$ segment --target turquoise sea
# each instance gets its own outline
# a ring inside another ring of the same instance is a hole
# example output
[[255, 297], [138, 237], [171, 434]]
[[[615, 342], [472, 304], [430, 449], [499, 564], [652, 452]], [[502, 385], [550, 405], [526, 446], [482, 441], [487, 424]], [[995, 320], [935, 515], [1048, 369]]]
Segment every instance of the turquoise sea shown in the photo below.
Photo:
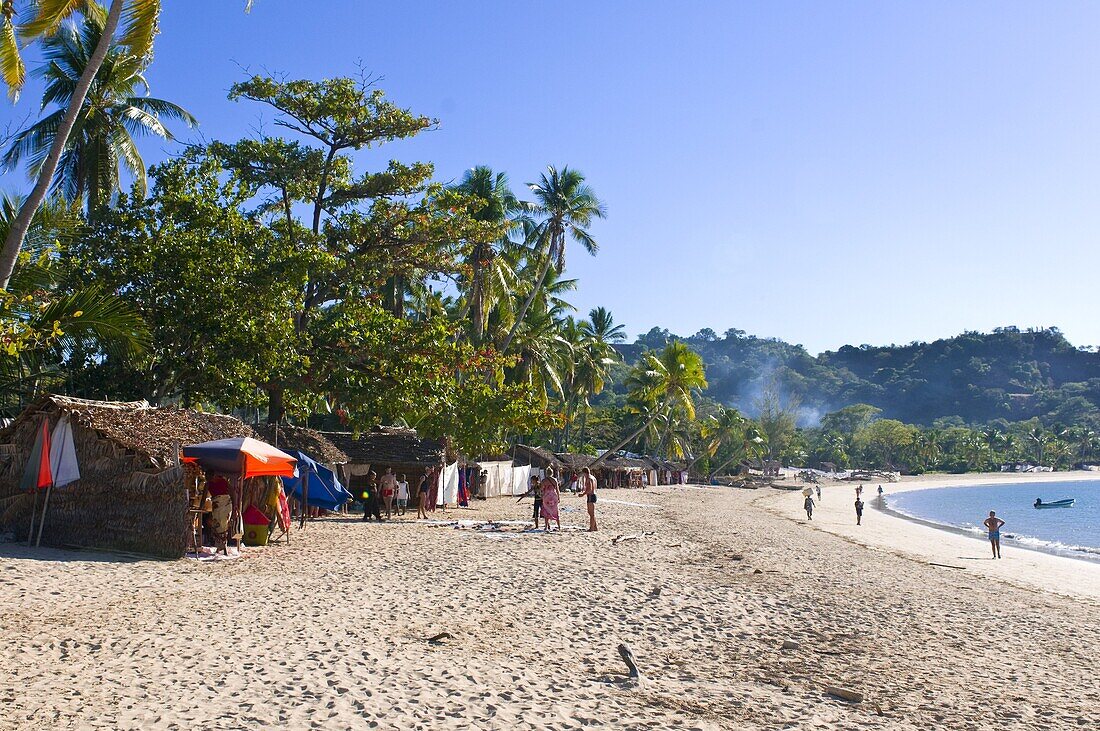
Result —
[[[1059, 554], [1100, 561], [1100, 481], [1080, 480], [1067, 480], [1037, 483], [1016, 483], [1008, 485], [981, 485], [923, 489], [884, 496], [885, 507], [894, 512], [940, 526], [984, 537], [986, 531], [981, 525], [991, 509], [1007, 523], [1002, 529], [1002, 542], [1005, 546], [1016, 545]], [[1076, 498], [1074, 507], [1062, 509], [1034, 509], [1033, 504], [1038, 497], [1047, 502], [1068, 497]]]

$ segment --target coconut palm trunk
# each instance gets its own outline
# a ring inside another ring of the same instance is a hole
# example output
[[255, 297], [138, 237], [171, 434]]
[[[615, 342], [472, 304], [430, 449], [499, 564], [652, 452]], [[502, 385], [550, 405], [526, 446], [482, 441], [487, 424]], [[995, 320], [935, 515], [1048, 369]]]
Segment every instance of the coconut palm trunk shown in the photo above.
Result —
[[616, 453], [621, 449], [632, 442], [650, 426], [658, 417], [660, 413], [654, 413], [633, 433], [612, 448], [604, 452], [588, 465], [590, 469], [594, 468], [608, 457]]
[[112, 0], [101, 37], [85, 69], [78, 82], [49, 152], [32, 191], [25, 200], [5, 239], [0, 255], [0, 288], [6, 290], [32, 219], [34, 215], [45, 199], [62, 155], [90, 87], [106, 56], [118, 27], [125, 0]]
[[552, 258], [549, 253], [550, 247], [542, 247], [543, 263], [537, 281], [526, 298], [500, 348], [500, 353], [507, 353], [510, 346], [527, 313], [538, 295], [541, 291], [552, 263]]

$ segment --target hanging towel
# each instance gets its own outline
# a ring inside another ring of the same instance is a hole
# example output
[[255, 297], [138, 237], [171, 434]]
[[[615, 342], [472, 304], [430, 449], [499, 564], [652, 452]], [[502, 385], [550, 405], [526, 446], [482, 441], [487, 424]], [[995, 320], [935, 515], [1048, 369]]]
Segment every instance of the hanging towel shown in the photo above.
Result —
[[61, 487], [80, 479], [80, 473], [76, 453], [72, 427], [68, 416], [64, 416], [58, 422], [53, 429], [50, 446], [50, 463], [55, 487]]

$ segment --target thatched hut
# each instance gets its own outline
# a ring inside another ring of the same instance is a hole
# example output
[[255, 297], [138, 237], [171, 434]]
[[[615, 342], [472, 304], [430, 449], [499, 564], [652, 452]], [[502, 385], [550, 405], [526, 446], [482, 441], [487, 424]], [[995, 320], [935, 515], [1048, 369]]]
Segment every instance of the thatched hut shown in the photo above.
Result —
[[442, 441], [420, 437], [414, 429], [399, 427], [380, 427], [358, 434], [347, 432], [321, 432], [321, 434], [347, 456], [347, 462], [340, 467], [346, 484], [354, 496], [358, 495], [365, 484], [369, 471], [374, 470], [380, 477], [386, 468], [392, 468], [396, 474], [405, 474], [411, 489], [415, 490], [421, 476], [445, 467], [446, 449]]
[[282, 424], [261, 424], [253, 427], [264, 441], [280, 449], [300, 451], [318, 462], [331, 468], [348, 463], [351, 458], [321, 432], [305, 427]]
[[564, 469], [564, 465], [554, 453], [544, 448], [516, 443], [511, 449], [513, 465], [518, 466], [529, 466], [540, 474], [548, 468], [552, 467], [559, 472]]
[[0, 531], [27, 535], [33, 497], [20, 491], [19, 483], [41, 422], [46, 419], [51, 429], [65, 415], [70, 420], [81, 477], [77, 481], [53, 491], [42, 542], [54, 545], [121, 550], [172, 558], [183, 557], [187, 545], [189, 526], [187, 492], [178, 452], [183, 445], [231, 437], [254, 436], [252, 429], [235, 418], [175, 408], [153, 408], [146, 402], [104, 402], [45, 395], [29, 406], [9, 425], [0, 431]]

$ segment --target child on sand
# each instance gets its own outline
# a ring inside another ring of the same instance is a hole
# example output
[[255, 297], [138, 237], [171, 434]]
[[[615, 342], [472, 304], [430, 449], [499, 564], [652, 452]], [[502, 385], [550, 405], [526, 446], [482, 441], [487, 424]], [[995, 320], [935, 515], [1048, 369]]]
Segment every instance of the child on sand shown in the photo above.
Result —
[[401, 474], [397, 483], [397, 501], [398, 509], [401, 515], [405, 515], [407, 509], [409, 494], [409, 486], [405, 474]]
[[995, 511], [989, 511], [989, 517], [982, 523], [988, 529], [988, 535], [991, 545], [994, 559], [1001, 559], [1000, 544], [1000, 528], [1005, 525], [1005, 521], [997, 517]]

